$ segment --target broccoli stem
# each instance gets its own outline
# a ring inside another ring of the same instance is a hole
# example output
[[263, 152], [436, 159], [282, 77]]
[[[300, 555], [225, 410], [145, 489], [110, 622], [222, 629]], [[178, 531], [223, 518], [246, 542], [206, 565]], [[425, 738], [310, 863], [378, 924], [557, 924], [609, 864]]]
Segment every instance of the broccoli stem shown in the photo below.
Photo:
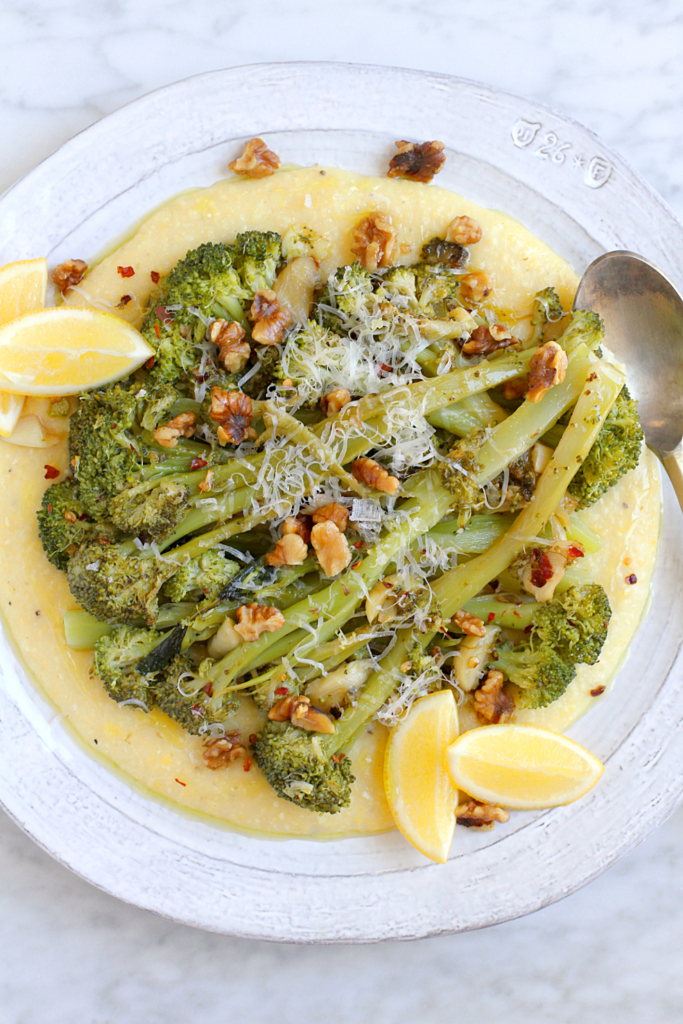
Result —
[[458, 402], [440, 409], [426, 417], [429, 423], [434, 427], [444, 429], [453, 434], [462, 437], [484, 428], [494, 427], [507, 417], [507, 413], [491, 399], [487, 392], [476, 395], [472, 395]]
[[541, 606], [538, 602], [529, 601], [525, 602], [518, 601], [506, 603], [498, 600], [495, 596], [486, 595], [473, 598], [464, 605], [464, 610], [479, 618], [486, 624], [493, 623], [504, 628], [517, 629], [523, 630], [532, 623], [534, 615]]

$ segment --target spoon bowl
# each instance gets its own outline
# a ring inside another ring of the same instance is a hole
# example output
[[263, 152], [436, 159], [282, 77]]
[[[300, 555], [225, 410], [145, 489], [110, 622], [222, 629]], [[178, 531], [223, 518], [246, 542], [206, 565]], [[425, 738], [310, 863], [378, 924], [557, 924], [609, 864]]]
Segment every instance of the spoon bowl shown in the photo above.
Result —
[[629, 386], [639, 403], [639, 414], [647, 443], [660, 457], [683, 507], [683, 475], [680, 451], [683, 438], [683, 298], [671, 281], [653, 264], [641, 256], [628, 251], [611, 251], [597, 258], [585, 271], [576, 294], [574, 308], [590, 309], [599, 314], [605, 325], [605, 344], [628, 368]]

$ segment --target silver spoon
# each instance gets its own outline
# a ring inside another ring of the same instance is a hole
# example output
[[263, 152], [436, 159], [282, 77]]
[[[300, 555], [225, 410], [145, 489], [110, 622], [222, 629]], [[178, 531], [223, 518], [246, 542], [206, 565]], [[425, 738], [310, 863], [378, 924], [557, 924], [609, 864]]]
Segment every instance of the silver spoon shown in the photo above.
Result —
[[660, 458], [683, 509], [683, 298], [671, 281], [655, 266], [643, 257], [629, 251], [611, 251], [597, 258], [585, 271], [579, 285], [574, 303], [574, 309], [590, 309], [598, 313], [604, 322], [606, 331], [605, 344], [627, 368], [629, 387], [639, 402], [639, 413], [647, 444]]

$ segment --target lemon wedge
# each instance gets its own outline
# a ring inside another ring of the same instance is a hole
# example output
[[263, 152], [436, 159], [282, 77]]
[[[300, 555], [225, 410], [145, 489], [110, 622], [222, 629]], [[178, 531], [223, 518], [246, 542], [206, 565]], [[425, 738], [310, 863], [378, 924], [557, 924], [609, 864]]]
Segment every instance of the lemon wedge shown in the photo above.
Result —
[[506, 724], [489, 726], [465, 732], [446, 751], [446, 761], [453, 784], [477, 800], [514, 809], [542, 809], [570, 803], [584, 795], [594, 786], [604, 771], [604, 765], [590, 752], [572, 740], [560, 734], [534, 726]]
[[[23, 315], [41, 308], [45, 305], [47, 282], [47, 261], [43, 258], [10, 263], [0, 268], [0, 325]], [[14, 430], [24, 405], [24, 396], [5, 391], [0, 391], [0, 437], [8, 437]]]
[[454, 832], [457, 791], [451, 784], [445, 762], [445, 753], [458, 734], [457, 710], [452, 690], [442, 690], [417, 699], [405, 716], [391, 731], [385, 754], [384, 778], [387, 800], [397, 827], [414, 847], [427, 857], [440, 863], [446, 863]]
[[67, 395], [102, 386], [126, 376], [155, 354], [139, 332], [126, 322], [110, 313], [85, 308], [61, 306], [28, 313], [0, 326], [0, 388], [21, 395], [44, 396]]

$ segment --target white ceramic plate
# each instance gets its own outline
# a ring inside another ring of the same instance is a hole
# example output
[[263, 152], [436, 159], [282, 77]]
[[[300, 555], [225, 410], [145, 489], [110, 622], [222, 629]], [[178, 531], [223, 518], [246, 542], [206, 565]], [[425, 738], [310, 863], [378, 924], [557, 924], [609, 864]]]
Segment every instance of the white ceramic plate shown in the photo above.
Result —
[[[92, 757], [65, 728], [30, 680], [6, 637], [1, 641], [0, 722], [0, 797], [8, 813], [45, 849], [86, 879], [124, 900], [189, 924], [247, 937], [312, 942], [411, 938], [474, 928], [525, 914], [566, 895], [599, 874], [665, 819], [683, 794], [683, 677], [679, 649], [683, 635], [683, 519], [667, 488], [660, 555], [654, 583], [656, 605], [639, 632], [611, 697], [598, 705], [570, 732], [607, 763], [600, 785], [579, 803], [544, 813], [516, 813], [507, 827], [481, 835], [460, 829], [448, 866], [428, 863], [397, 834], [335, 842], [271, 842], [249, 838], [192, 818], [142, 793]], [[92, 256], [147, 211], [180, 190], [222, 178], [246, 138], [262, 134], [286, 162], [331, 164], [362, 172], [383, 174], [396, 139], [443, 139], [449, 160], [437, 183], [516, 216], [581, 271], [600, 252], [614, 248], [640, 251], [679, 283], [683, 282], [683, 230], [657, 194], [585, 128], [539, 105], [456, 78], [395, 69], [329, 64], [287, 64], [238, 68], [192, 78], [138, 100], [78, 135], [0, 198], [0, 263], [45, 253], [52, 265], [69, 256]]]

